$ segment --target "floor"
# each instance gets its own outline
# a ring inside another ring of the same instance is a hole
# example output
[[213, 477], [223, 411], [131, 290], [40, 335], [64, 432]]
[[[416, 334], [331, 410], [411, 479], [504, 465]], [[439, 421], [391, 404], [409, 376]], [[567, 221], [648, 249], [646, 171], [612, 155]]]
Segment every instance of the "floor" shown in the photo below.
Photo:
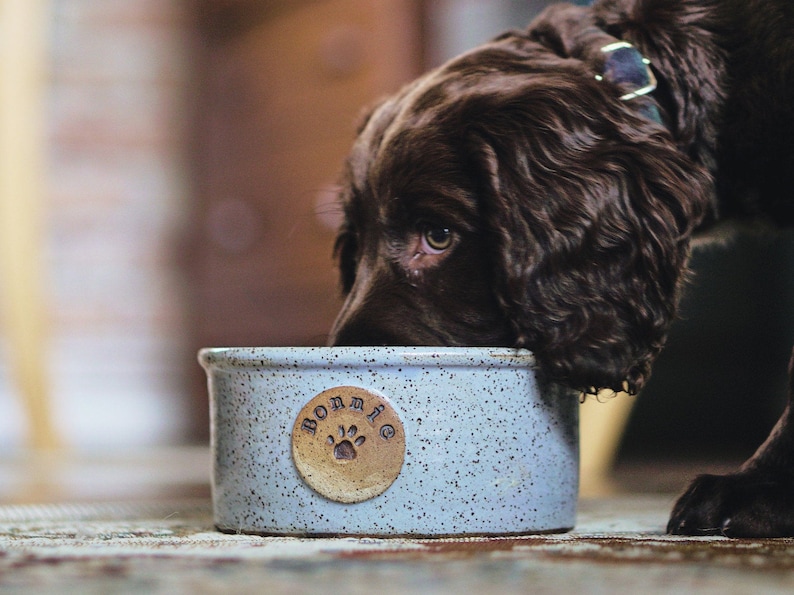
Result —
[[203, 449], [120, 457], [97, 457], [92, 461], [0, 461], [0, 560], [0, 593], [220, 593], [224, 592], [307, 593], [480, 593], [485, 592], [580, 593], [773, 593], [794, 591], [794, 540], [729, 540], [722, 538], [681, 538], [664, 535], [663, 528], [675, 494], [657, 490], [681, 477], [676, 466], [617, 469], [612, 493], [585, 495], [581, 501], [577, 528], [568, 534], [501, 538], [418, 540], [398, 539], [326, 539], [271, 538], [222, 534], [213, 529], [207, 479], [209, 460]]

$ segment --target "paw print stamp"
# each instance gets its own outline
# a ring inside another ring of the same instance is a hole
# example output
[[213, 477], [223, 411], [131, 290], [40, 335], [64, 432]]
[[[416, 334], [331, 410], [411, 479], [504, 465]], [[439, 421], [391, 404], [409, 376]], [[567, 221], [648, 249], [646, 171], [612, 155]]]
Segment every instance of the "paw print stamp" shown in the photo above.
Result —
[[403, 465], [405, 450], [405, 437], [402, 423], [397, 413], [386, 398], [366, 389], [350, 386], [343, 386], [326, 390], [315, 396], [301, 409], [294, 422], [292, 436], [292, 456], [297, 471], [307, 485], [316, 492], [331, 500], [344, 503], [356, 503], [378, 496], [387, 490], [398, 477]]
[[330, 434], [327, 439], [327, 443], [333, 447], [333, 455], [339, 461], [351, 461], [356, 459], [357, 455], [357, 448], [364, 444], [367, 439], [363, 436], [356, 437], [358, 430], [357, 426], [351, 425], [346, 431], [344, 425], [338, 426], [338, 436], [340, 440], [337, 444], [337, 439]]

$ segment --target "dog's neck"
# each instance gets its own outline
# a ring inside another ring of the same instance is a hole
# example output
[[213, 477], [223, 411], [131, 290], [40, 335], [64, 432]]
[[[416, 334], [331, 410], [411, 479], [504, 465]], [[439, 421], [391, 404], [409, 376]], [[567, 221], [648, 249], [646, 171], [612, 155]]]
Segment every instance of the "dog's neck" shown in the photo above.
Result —
[[[659, 105], [669, 130], [680, 149], [696, 162], [715, 172], [717, 167], [717, 149], [723, 111], [730, 85], [725, 47], [741, 42], [734, 32], [744, 30], [743, 21], [749, 17], [751, 3], [699, 2], [694, 10], [691, 2], [672, 2], [668, 0], [595, 0], [590, 7], [585, 7], [579, 22], [583, 27], [594, 26], [613, 38], [629, 42], [651, 61], [659, 85], [652, 96]], [[669, 38], [670, 32], [677, 32], [673, 41]]]
[[597, 80], [610, 84], [618, 90], [618, 98], [628, 104], [644, 117], [669, 127], [673, 123], [672, 116], [656, 95], [658, 71], [652, 70], [651, 62], [631, 43], [613, 36], [596, 24], [591, 11], [582, 6], [554, 5], [531, 24], [528, 31], [531, 38], [540, 43], [561, 57], [572, 57], [580, 60], [587, 65]]
[[[695, 161], [713, 171], [716, 166], [716, 151], [720, 109], [723, 101], [726, 74], [721, 51], [716, 45], [718, 37], [708, 32], [708, 23], [715, 8], [699, 10], [695, 22], [683, 3], [670, 3], [671, 9], [659, 10], [652, 16], [645, 15], [643, 7], [658, 7], [666, 0], [597, 0], [589, 7], [568, 4], [552, 4], [529, 25], [527, 32], [530, 38], [560, 56], [578, 59], [588, 66], [593, 75], [604, 76], [606, 57], [601, 49], [617, 42], [627, 42], [641, 55], [650, 59], [650, 65], [642, 65], [636, 72], [642, 74], [645, 66], [651, 69], [657, 80], [657, 87], [652, 93], [626, 101], [644, 115], [655, 117], [647, 105], [654, 104], [663, 124], [667, 127], [680, 149]], [[664, 37], [662, 30], [676, 29], [688, 32], [679, 36], [675, 45], [659, 45], [652, 40]], [[618, 79], [618, 97], [626, 94], [624, 80]], [[632, 9], [613, 11], [616, 3]]]

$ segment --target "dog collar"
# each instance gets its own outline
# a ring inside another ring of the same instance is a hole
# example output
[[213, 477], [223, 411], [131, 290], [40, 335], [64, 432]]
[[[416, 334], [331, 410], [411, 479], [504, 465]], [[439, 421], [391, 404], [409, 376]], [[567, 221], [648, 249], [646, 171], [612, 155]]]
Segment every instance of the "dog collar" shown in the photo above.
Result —
[[[650, 67], [650, 61], [646, 58], [633, 46], [629, 43], [624, 41], [618, 41], [601, 47], [600, 51], [605, 57], [602, 74], [595, 75], [596, 80], [601, 81], [606, 80], [629, 92], [620, 96], [619, 100], [628, 101], [652, 93], [657, 87], [657, 81]], [[663, 122], [656, 105], [643, 105], [640, 110], [645, 116], [657, 122]]]

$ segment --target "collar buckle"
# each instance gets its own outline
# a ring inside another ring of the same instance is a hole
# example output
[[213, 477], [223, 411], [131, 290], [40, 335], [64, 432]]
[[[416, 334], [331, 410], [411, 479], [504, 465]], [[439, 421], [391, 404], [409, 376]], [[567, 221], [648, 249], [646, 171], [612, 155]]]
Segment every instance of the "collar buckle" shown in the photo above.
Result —
[[646, 58], [630, 43], [623, 41], [618, 41], [601, 47], [600, 51], [605, 55], [603, 74], [595, 76], [597, 80], [606, 80], [621, 87], [631, 89], [620, 97], [620, 101], [627, 101], [653, 92], [657, 86], [657, 81], [650, 67], [650, 61]]

